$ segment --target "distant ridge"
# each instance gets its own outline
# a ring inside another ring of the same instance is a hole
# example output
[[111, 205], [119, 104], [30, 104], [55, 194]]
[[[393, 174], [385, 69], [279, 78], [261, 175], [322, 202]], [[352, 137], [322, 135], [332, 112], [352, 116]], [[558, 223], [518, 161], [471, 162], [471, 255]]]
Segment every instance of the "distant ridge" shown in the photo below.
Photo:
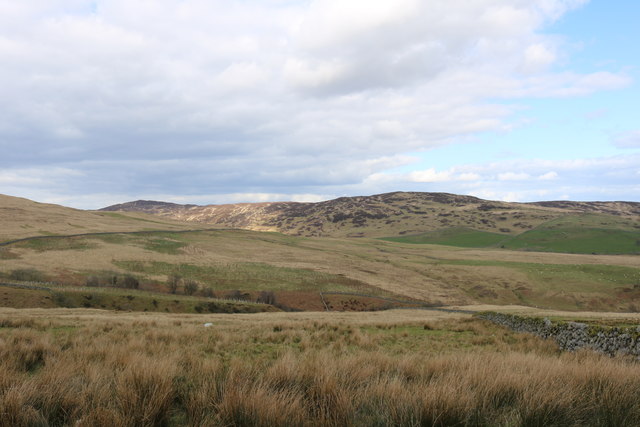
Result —
[[617, 201], [607, 202], [596, 201], [592, 202], [558, 201], [544, 201], [540, 202], [533, 202], [528, 204], [539, 206], [564, 209], [585, 212], [603, 213], [613, 215], [640, 215], [640, 203], [636, 202]]
[[105, 208], [99, 209], [101, 211], [133, 211], [151, 213], [168, 209], [179, 209], [195, 207], [198, 205], [189, 204], [185, 205], [167, 202], [144, 200], [138, 200], [136, 201], [113, 205]]
[[526, 203], [513, 203], [484, 200], [476, 197], [446, 193], [412, 192], [393, 192], [368, 196], [342, 197], [332, 200], [313, 203], [285, 202], [244, 203], [201, 206], [142, 200], [114, 205], [100, 210], [107, 211], [142, 212], [176, 220], [262, 231], [272, 231], [306, 236], [361, 237], [377, 237], [414, 234], [446, 228], [461, 227], [506, 234], [518, 234], [566, 214], [605, 214], [632, 218], [640, 216], [640, 203], [630, 202], [583, 202], [557, 201]]

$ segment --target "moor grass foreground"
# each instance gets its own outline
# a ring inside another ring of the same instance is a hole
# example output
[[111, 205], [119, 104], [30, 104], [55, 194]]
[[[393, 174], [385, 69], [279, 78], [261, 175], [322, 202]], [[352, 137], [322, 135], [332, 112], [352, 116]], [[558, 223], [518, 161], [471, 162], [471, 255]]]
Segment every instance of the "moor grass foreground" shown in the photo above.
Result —
[[119, 426], [191, 425], [196, 426], [262, 425], [266, 426], [291, 425], [365, 426], [378, 425], [493, 425], [516, 426], [581, 425], [615, 426], [640, 424], [640, 365], [633, 360], [605, 357], [590, 353], [561, 353], [551, 344], [527, 335], [517, 334], [468, 316], [407, 310], [366, 314], [339, 314], [309, 313], [211, 316], [113, 313], [90, 310], [5, 310], [0, 313], [0, 426], [64, 425]]

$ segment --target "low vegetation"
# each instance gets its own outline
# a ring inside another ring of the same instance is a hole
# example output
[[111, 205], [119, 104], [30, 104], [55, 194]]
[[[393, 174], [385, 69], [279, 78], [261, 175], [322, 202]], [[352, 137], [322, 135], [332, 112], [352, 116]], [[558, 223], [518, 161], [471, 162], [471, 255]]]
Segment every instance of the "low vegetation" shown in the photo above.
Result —
[[155, 315], [117, 315], [94, 312], [36, 314], [25, 312], [0, 314], [0, 425], [78, 425], [85, 426], [130, 425], [261, 425], [265, 426], [314, 425], [338, 426], [403, 425], [527, 425], [638, 425], [640, 421], [640, 366], [632, 361], [582, 352], [574, 354], [560, 353], [553, 344], [528, 335], [516, 334], [483, 321], [421, 312], [333, 317], [317, 314], [242, 317]]
[[[53, 282], [77, 286], [111, 286], [113, 277], [117, 276], [116, 286], [124, 286], [124, 277], [131, 276], [138, 281], [139, 289], [184, 294], [186, 281], [197, 281], [197, 288], [187, 287], [195, 295], [207, 297], [237, 291], [255, 301], [261, 291], [275, 292], [283, 305], [297, 309], [323, 310], [324, 306], [318, 292], [341, 292], [423, 302], [429, 305], [464, 304], [475, 302], [528, 305], [560, 309], [614, 311], [639, 311], [640, 270], [636, 257], [626, 256], [546, 254], [498, 249], [457, 248], [441, 245], [413, 245], [370, 239], [319, 239], [237, 230], [222, 230], [183, 233], [171, 232], [150, 232], [78, 237], [54, 237], [38, 240], [37, 248], [23, 242], [4, 247], [0, 268], [0, 279], [25, 282]], [[492, 233], [476, 232], [466, 235], [468, 246], [478, 236]], [[385, 304], [354, 304], [361, 309], [382, 308]], [[279, 295], [283, 293], [306, 293], [288, 299]], [[180, 283], [172, 283], [171, 276], [181, 277]], [[349, 307], [339, 303], [333, 307]]]
[[382, 238], [382, 240], [401, 243], [426, 244], [436, 244], [461, 247], [478, 248], [488, 247], [496, 245], [503, 241], [508, 240], [511, 236], [503, 234], [481, 231], [465, 228], [446, 228], [448, 229], [439, 230], [422, 234]]
[[204, 266], [187, 263], [174, 264], [162, 262], [126, 261], [114, 261], [115, 265], [125, 270], [141, 274], [159, 276], [167, 276], [170, 283], [174, 282], [176, 275], [191, 281], [195, 280], [215, 290], [230, 290], [235, 289], [252, 290], [304, 290], [320, 292], [325, 291], [354, 291], [368, 292], [374, 294], [385, 294], [381, 290], [373, 288], [359, 281], [339, 275], [319, 272], [307, 269], [274, 266], [265, 263], [241, 262]]
[[533, 229], [514, 234], [507, 228], [501, 229], [503, 234], [461, 227], [450, 227], [424, 233], [381, 238], [383, 240], [400, 243], [421, 244], [432, 244], [474, 248], [496, 248], [516, 250], [584, 254], [640, 254], [640, 228], [629, 219], [590, 214], [566, 216], [541, 224]]

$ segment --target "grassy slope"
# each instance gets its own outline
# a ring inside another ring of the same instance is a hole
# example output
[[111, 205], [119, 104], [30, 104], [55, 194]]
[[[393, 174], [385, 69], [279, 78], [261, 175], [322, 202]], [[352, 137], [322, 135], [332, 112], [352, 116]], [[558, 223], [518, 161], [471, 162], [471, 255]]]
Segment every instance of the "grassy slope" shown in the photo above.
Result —
[[[550, 254], [502, 250], [466, 249], [435, 245], [413, 245], [365, 239], [304, 238], [272, 233], [241, 231], [211, 231], [183, 234], [173, 233], [50, 239], [48, 245], [33, 247], [23, 243], [4, 248], [12, 255], [0, 259], [0, 275], [9, 275], [16, 269], [35, 268], [45, 275], [44, 279], [82, 285], [88, 275], [111, 271], [134, 274], [150, 289], [162, 289], [169, 273], [178, 273], [213, 289], [217, 293], [233, 289], [255, 293], [263, 290], [299, 292], [340, 291], [418, 299], [429, 303], [460, 304], [476, 302], [508, 304], [516, 303], [561, 309], [637, 310], [640, 293], [640, 272], [636, 256]], [[319, 300], [315, 309], [323, 308]]]
[[380, 239], [382, 240], [401, 243], [428, 244], [436, 244], [461, 247], [479, 248], [493, 246], [509, 238], [510, 236], [502, 234], [475, 230], [467, 228], [446, 228], [448, 229], [439, 230], [422, 234], [396, 237], [390, 237]]
[[621, 218], [610, 215], [597, 215], [593, 214], [583, 215], [574, 214], [564, 216], [541, 224], [533, 229], [514, 236], [483, 231], [460, 227], [447, 228], [421, 234], [383, 238], [382, 240], [402, 243], [425, 244], [436, 244], [460, 247], [498, 247], [515, 250], [521, 250], [589, 254], [640, 254], [640, 224], [628, 218]]
[[521, 234], [505, 242], [503, 247], [511, 249], [522, 249], [542, 251], [575, 253], [630, 254], [640, 254], [640, 223], [607, 215], [592, 215], [577, 215], [565, 216], [541, 225], [535, 229]]
[[160, 229], [175, 230], [202, 228], [199, 224], [190, 224], [139, 213], [88, 212], [64, 207], [58, 205], [38, 203], [25, 199], [7, 196], [0, 194], [0, 242], [32, 236], [51, 235], [64, 235], [97, 232], [124, 231], [156, 230]]

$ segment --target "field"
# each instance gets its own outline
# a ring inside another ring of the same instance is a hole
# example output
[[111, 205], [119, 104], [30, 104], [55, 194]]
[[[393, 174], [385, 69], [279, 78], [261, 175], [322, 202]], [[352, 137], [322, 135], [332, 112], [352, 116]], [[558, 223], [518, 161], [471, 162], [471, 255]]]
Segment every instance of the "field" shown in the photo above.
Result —
[[632, 220], [608, 215], [584, 214], [580, 215], [568, 215], [545, 222], [530, 230], [517, 234], [498, 233], [461, 227], [446, 228], [425, 233], [382, 238], [382, 240], [402, 243], [425, 244], [434, 244], [474, 248], [497, 248], [517, 250], [585, 254], [640, 254], [640, 225]]
[[[462, 248], [451, 246], [394, 242], [372, 239], [313, 238], [242, 230], [211, 230], [186, 232], [151, 232], [70, 237], [56, 236], [13, 243], [0, 248], [0, 280], [20, 283], [49, 282], [71, 287], [85, 287], [93, 280], [109, 286], [109, 277], [134, 277], [142, 291], [168, 293], [170, 277], [176, 276], [199, 283], [193, 297], [212, 297], [256, 300], [261, 292], [272, 292], [285, 309], [304, 310], [321, 310], [326, 308], [319, 293], [326, 293], [328, 298], [338, 299], [335, 293], [353, 294], [351, 306], [363, 309], [376, 309], [388, 307], [384, 299], [440, 305], [484, 303], [517, 304], [566, 310], [640, 311], [640, 271], [637, 255], [562, 254], [516, 251], [497, 248]], [[348, 309], [347, 304], [335, 300], [335, 309]], [[185, 293], [181, 286], [176, 293]]]
[[[472, 316], [471, 312], [490, 310], [615, 326], [640, 324], [640, 265], [632, 243], [636, 226], [627, 218], [593, 215], [562, 217], [544, 210], [529, 229], [518, 212], [510, 212], [506, 222], [520, 225], [522, 233], [494, 231], [490, 218], [503, 215], [489, 205], [477, 220], [487, 229], [471, 228], [462, 212], [437, 217], [446, 223], [455, 218], [461, 225], [414, 235], [408, 232], [390, 239], [294, 236], [276, 232], [218, 229], [140, 214], [72, 211], [10, 199], [14, 206], [0, 212], [0, 357], [0, 426], [65, 425], [92, 426], [198, 426], [489, 425], [512, 426], [580, 425], [616, 426], [640, 424], [640, 364], [624, 355], [611, 358], [589, 352], [563, 353], [552, 342], [512, 332]], [[347, 226], [337, 221], [331, 225], [347, 234]], [[590, 250], [594, 242], [602, 242], [597, 251]]]
[[196, 315], [117, 313], [94, 310], [0, 309], [0, 354], [3, 368], [0, 374], [0, 425], [71, 425], [90, 426], [135, 425], [329, 425], [505, 425], [592, 425], [611, 426], [640, 424], [640, 365], [630, 360], [605, 357], [590, 353], [562, 354], [553, 344], [525, 334], [517, 334], [463, 314], [408, 310], [367, 313], [270, 313], [247, 315]]

